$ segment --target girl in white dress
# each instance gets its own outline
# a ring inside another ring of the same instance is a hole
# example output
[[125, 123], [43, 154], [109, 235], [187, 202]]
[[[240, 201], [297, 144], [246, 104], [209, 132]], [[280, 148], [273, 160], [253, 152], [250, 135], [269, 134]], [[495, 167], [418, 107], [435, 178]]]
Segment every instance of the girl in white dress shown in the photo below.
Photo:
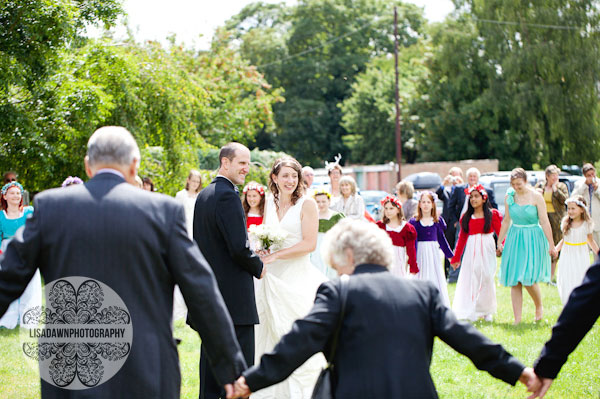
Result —
[[490, 207], [487, 191], [480, 185], [465, 189], [468, 199], [468, 206], [460, 221], [460, 233], [454, 256], [451, 260], [451, 265], [455, 270], [461, 265], [461, 270], [458, 279], [452, 309], [458, 319], [474, 321], [481, 318], [491, 322], [497, 306], [494, 276], [497, 268], [496, 255], [496, 245], [494, 240], [493, 233], [499, 234], [502, 221], [502, 217], [498, 211]]
[[560, 254], [557, 285], [562, 303], [565, 305], [573, 289], [581, 284], [586, 273], [591, 264], [590, 259], [588, 245], [597, 254], [599, 249], [593, 237], [593, 223], [587, 209], [587, 204], [583, 197], [579, 195], [566, 200], [567, 208], [567, 214], [562, 222], [563, 238], [556, 247], [558, 251], [562, 250]]
[[[304, 317], [312, 307], [317, 289], [322, 282], [326, 281], [326, 277], [313, 266], [309, 256], [316, 246], [318, 227], [318, 212], [314, 199], [303, 196], [301, 165], [294, 158], [284, 158], [275, 161], [270, 177], [269, 187], [273, 195], [267, 199], [264, 224], [268, 226], [277, 226], [288, 233], [281, 250], [268, 254], [260, 254], [267, 269], [265, 277], [260, 281], [256, 295], [257, 306], [260, 324], [256, 326], [256, 354], [257, 364], [262, 354], [272, 350], [282, 336], [288, 332], [296, 319]], [[287, 379], [280, 383], [251, 395], [253, 399], [267, 398], [278, 399], [309, 399], [318, 376], [326, 361], [321, 353], [311, 358]]]

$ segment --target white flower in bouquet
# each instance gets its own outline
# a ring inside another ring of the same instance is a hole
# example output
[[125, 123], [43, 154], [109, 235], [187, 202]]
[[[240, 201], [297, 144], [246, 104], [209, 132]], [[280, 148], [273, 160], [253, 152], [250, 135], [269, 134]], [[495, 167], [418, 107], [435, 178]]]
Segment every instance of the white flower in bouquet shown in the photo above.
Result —
[[253, 242], [254, 249], [258, 251], [266, 251], [271, 253], [280, 249], [287, 235], [286, 231], [276, 226], [262, 224], [260, 225], [251, 225], [249, 229], [250, 240]]

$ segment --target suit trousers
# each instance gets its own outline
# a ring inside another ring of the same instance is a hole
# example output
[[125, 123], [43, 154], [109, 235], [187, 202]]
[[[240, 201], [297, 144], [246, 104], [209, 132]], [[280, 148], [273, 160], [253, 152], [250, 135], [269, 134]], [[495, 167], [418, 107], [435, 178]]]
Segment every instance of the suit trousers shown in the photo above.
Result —
[[[201, 350], [199, 370], [200, 388], [199, 399], [214, 399], [225, 398], [225, 392], [223, 386], [219, 385], [212, 371], [203, 345], [201, 345]], [[255, 332], [254, 325], [234, 325], [236, 336], [248, 367], [254, 365], [255, 349]], [[232, 384], [234, 381], [230, 381]]]

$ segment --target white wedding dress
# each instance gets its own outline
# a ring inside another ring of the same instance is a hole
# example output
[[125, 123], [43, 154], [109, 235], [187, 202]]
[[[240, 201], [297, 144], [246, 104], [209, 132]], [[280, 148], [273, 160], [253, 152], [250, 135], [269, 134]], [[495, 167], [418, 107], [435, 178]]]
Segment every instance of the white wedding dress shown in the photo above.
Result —
[[[277, 260], [267, 265], [267, 274], [257, 285], [256, 300], [260, 324], [256, 326], [256, 365], [264, 353], [271, 351], [283, 335], [289, 332], [294, 321], [305, 316], [313, 306], [317, 289], [327, 278], [313, 266], [309, 253], [292, 259]], [[251, 399], [310, 399], [319, 372], [326, 364], [324, 356], [320, 353], [310, 358], [288, 378], [280, 383], [252, 394]], [[267, 199], [265, 214], [265, 224], [278, 226], [288, 233], [281, 248], [289, 248], [302, 240], [301, 212], [304, 201], [304, 197], [291, 207], [280, 222], [272, 197]]]

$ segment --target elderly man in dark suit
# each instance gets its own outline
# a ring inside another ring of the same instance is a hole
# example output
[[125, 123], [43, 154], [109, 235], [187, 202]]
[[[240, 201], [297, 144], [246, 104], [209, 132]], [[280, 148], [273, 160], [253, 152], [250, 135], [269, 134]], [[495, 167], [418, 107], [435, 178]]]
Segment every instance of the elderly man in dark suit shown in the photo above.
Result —
[[[431, 282], [393, 277], [386, 269], [393, 259], [392, 244], [386, 233], [369, 222], [344, 220], [329, 231], [323, 245], [332, 252], [326, 257], [340, 274], [352, 274], [349, 278], [345, 310], [334, 358], [333, 379], [336, 383], [334, 397], [348, 399], [383, 398], [436, 398], [437, 394], [429, 370], [436, 335], [457, 351], [469, 357], [477, 367], [512, 385], [518, 380], [526, 384], [537, 380], [532, 369], [526, 368], [499, 345], [493, 343], [469, 324], [457, 321], [452, 311], [443, 305], [438, 291]], [[284, 336], [271, 352], [263, 355], [259, 364], [244, 372], [236, 384], [236, 396], [243, 396], [283, 380], [315, 353], [323, 352], [327, 357], [340, 315], [340, 279], [323, 283], [318, 291], [314, 306], [306, 317], [295, 322], [290, 332]]]
[[569, 355], [576, 347], [594, 325], [596, 321], [600, 316], [600, 259], [589, 269], [581, 285], [572, 292], [556, 324], [553, 328], [550, 340], [546, 343], [534, 365], [535, 374], [541, 379], [541, 385], [530, 398], [544, 397]]
[[[254, 326], [259, 321], [256, 307], [253, 277], [261, 278], [265, 270], [260, 259], [249, 247], [244, 213], [236, 185], [242, 185], [249, 171], [250, 159], [250, 152], [244, 145], [237, 143], [229, 143], [221, 149], [219, 154], [220, 166], [217, 177], [198, 194], [194, 214], [193, 236], [214, 271], [220, 289], [234, 324], [236, 335], [247, 363], [253, 365], [255, 349]], [[225, 395], [208, 362], [211, 353], [206, 353], [204, 343], [201, 348], [200, 367], [200, 399], [217, 399]], [[194, 319], [190, 324], [194, 327]]]
[[[210, 358], [217, 378], [230, 392], [233, 382], [247, 366], [235, 337], [233, 326], [211, 269], [195, 244], [187, 235], [183, 207], [171, 197], [141, 190], [134, 185], [140, 158], [138, 146], [130, 133], [122, 127], [102, 127], [89, 138], [85, 166], [90, 179], [86, 184], [45, 191], [35, 197], [35, 212], [9, 245], [1, 261], [0, 280], [0, 314], [4, 313], [11, 301], [20, 296], [38, 266], [47, 284], [58, 279], [66, 280], [77, 275], [106, 285], [118, 295], [129, 312], [119, 314], [131, 322], [132, 336], [128, 356], [121, 369], [108, 380], [87, 389], [69, 389], [62, 380], [55, 384], [42, 379], [42, 398], [180, 398], [180, 376], [177, 351], [171, 325], [174, 285], [178, 284]], [[81, 309], [76, 307], [70, 310], [80, 325], [86, 316], [103, 318], [101, 314], [80, 313]], [[86, 348], [79, 340], [70, 348], [78, 348], [78, 367], [82, 366], [80, 350]], [[79, 381], [87, 383], [89, 376], [76, 369]], [[96, 352], [97, 356], [118, 357], [119, 353]], [[64, 363], [65, 375], [74, 370]], [[45, 303], [57, 300], [49, 295]], [[115, 311], [115, 307], [103, 309], [109, 313]]]

